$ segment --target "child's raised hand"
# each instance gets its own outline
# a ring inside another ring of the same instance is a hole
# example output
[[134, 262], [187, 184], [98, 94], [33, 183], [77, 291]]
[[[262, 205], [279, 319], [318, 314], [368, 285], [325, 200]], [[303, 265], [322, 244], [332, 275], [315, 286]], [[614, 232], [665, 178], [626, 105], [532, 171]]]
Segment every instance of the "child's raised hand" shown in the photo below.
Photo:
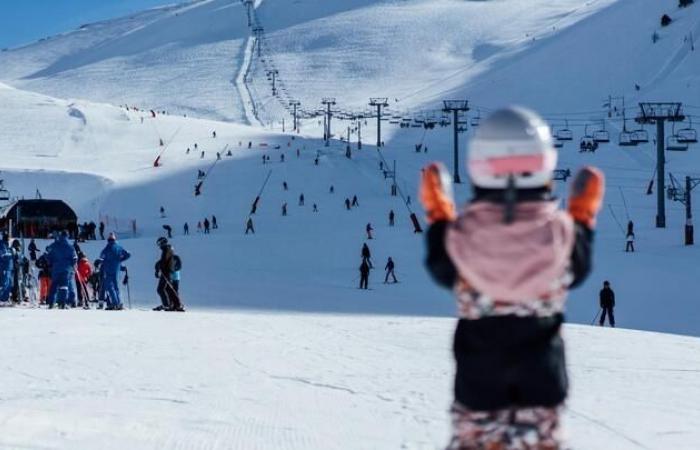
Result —
[[602, 205], [605, 187], [605, 178], [603, 172], [593, 166], [588, 166], [581, 169], [575, 176], [572, 184], [569, 202], [569, 211], [574, 220], [587, 226], [591, 229], [595, 228], [596, 221], [596, 217]]
[[434, 161], [424, 168], [423, 171], [420, 189], [420, 200], [426, 212], [428, 222], [432, 223], [440, 221], [451, 221], [455, 220], [456, 216], [452, 187], [452, 179], [443, 164]]

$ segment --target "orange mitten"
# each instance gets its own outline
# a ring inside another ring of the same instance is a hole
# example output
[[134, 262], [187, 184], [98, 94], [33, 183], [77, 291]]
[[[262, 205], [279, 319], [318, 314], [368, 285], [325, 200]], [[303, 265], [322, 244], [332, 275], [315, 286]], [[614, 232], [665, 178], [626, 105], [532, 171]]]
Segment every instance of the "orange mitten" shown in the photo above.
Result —
[[605, 179], [602, 171], [594, 167], [587, 166], [581, 169], [574, 178], [572, 185], [569, 202], [569, 211], [575, 221], [582, 223], [592, 229], [595, 227], [596, 217], [602, 205], [605, 187]]
[[456, 215], [452, 191], [452, 179], [444, 166], [440, 163], [431, 163], [423, 169], [420, 191], [420, 200], [426, 212], [428, 222], [433, 223], [439, 221], [455, 221]]

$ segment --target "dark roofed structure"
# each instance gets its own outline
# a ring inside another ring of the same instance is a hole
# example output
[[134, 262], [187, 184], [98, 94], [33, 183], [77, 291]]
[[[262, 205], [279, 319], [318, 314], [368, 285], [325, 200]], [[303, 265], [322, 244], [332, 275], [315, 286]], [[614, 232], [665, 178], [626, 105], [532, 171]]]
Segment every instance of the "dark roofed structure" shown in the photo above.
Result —
[[70, 206], [61, 200], [34, 199], [18, 200], [9, 204], [0, 211], [0, 226], [3, 230], [10, 231], [12, 235], [39, 238], [47, 238], [51, 232], [64, 229], [69, 231], [72, 236], [77, 229], [77, 216]]

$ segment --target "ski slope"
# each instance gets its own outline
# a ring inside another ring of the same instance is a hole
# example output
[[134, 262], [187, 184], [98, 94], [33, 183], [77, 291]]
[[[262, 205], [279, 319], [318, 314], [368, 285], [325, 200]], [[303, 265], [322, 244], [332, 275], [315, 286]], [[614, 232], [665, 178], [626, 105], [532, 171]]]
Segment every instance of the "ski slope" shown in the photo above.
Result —
[[[91, 311], [4, 310], [1, 319], [5, 343], [0, 349], [6, 379], [0, 386], [0, 448], [100, 449], [308, 449], [442, 449], [449, 437], [448, 409], [451, 398], [450, 380], [453, 372], [449, 350], [454, 320], [398, 317], [262, 313], [213, 313], [157, 314], [129, 311], [117, 315]], [[595, 330], [588, 327], [568, 326], [565, 331], [569, 351], [572, 393], [565, 416], [570, 445], [579, 450], [695, 449], [698, 440], [700, 391], [697, 386], [699, 339], [622, 330]]]

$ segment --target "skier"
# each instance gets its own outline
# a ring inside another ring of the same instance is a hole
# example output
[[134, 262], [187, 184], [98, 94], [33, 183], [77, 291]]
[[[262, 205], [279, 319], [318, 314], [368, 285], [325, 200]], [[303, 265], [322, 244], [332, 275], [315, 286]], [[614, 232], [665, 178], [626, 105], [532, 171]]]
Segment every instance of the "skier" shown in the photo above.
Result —
[[191, 150], [190, 150], [189, 146], [186, 150], [186, 155], [189, 155]]
[[315, 203], [313, 203], [312, 212], [317, 213], [318, 211], [317, 204]]
[[161, 300], [161, 305], [154, 308], [154, 311], [184, 311], [178, 295], [172, 284], [172, 278], [176, 268], [175, 263], [174, 253], [172, 248], [165, 237], [160, 237], [156, 242], [161, 251], [160, 259], [155, 263], [155, 277], [158, 279], [157, 292]]
[[245, 232], [246, 236], [249, 232], [252, 232], [252, 234], [255, 234], [255, 232], [252, 219], [253, 218], [249, 217], [246, 223], [246, 227]]
[[78, 255], [77, 269], [75, 275], [75, 279], [77, 290], [78, 306], [81, 306], [86, 309], [89, 309], [89, 304], [90, 296], [88, 290], [88, 282], [93, 270], [89, 261], [85, 254], [81, 252]]
[[202, 232], [202, 222], [200, 221], [198, 221], [197, 226], [197, 232], [200, 233]]
[[384, 283], [387, 284], [390, 276], [393, 278], [393, 283], [398, 283], [397, 279], [394, 272], [395, 266], [393, 259], [390, 256], [385, 267], [386, 274]]
[[280, 156], [280, 162], [283, 163], [285, 162], [285, 156], [283, 152]]
[[368, 263], [364, 258], [359, 268], [360, 274], [360, 289], [368, 290], [368, 280], [369, 274], [371, 267]]
[[204, 159], [205, 155], [205, 151], [201, 151], [200, 155], [200, 159]]
[[218, 229], [218, 225], [216, 216], [214, 215], [212, 215], [212, 222], [211, 220], [212, 225], [212, 229]]
[[373, 239], [372, 234], [373, 229], [371, 225], [371, 223], [367, 223], [366, 227], [367, 239], [369, 240]]
[[48, 300], [49, 308], [53, 308], [55, 302], [58, 304], [59, 308], [64, 309], [74, 295], [71, 295], [74, 273], [74, 268], [77, 261], [77, 256], [73, 247], [68, 241], [68, 232], [64, 230], [59, 232], [58, 239], [47, 248], [46, 256], [51, 270], [51, 283], [48, 295]]
[[216, 157], [217, 161], [220, 160], [221, 160], [221, 156], [220, 152], [216, 152]]
[[[103, 307], [101, 295], [101, 265], [102, 261], [100, 259], [96, 259], [93, 263], [93, 269], [92, 273], [88, 279], [89, 284], [93, 294], [91, 299], [94, 301], [99, 301], [98, 305], [98, 309], [102, 309]], [[40, 275], [41, 278], [41, 272]]]
[[626, 236], [626, 245], [625, 252], [635, 252], [634, 244], [635, 240], [635, 236], [634, 232], [631, 232], [629, 230]]
[[334, 187], [332, 184], [329, 189], [329, 193], [332, 194], [334, 193]]
[[130, 253], [121, 247], [117, 242], [116, 234], [112, 231], [108, 237], [108, 241], [106, 246], [99, 255], [102, 262], [100, 271], [101, 277], [100, 283], [101, 287], [100, 301], [104, 301], [107, 295], [107, 310], [121, 310], [123, 307], [120, 297], [118, 278], [118, 274], [121, 269], [121, 264], [130, 258]]
[[217, 137], [216, 132], [217, 131], [213, 131], [212, 133], [212, 137], [215, 139]]
[[13, 266], [13, 282], [12, 299], [15, 304], [19, 304], [20, 302], [25, 300], [25, 278], [29, 268], [29, 262], [23, 253], [21, 243], [19, 239], [12, 240]]
[[166, 217], [165, 214], [165, 210], [163, 206], [161, 206], [160, 209], [160, 216], [161, 218], [165, 218]]
[[45, 253], [36, 260], [36, 266], [39, 270], [38, 278], [39, 280], [39, 304], [46, 304], [48, 301], [48, 294], [50, 290], [50, 286], [51, 278], [50, 269], [47, 258]]
[[10, 296], [12, 292], [13, 282], [13, 258], [12, 251], [8, 244], [9, 242], [9, 238], [7, 233], [3, 233], [2, 241], [0, 239], [0, 302], [7, 302], [10, 300]]
[[32, 238], [28, 246], [28, 250], [30, 254], [30, 258], [32, 262], [36, 261], [37, 257], [38, 247], [37, 247], [34, 239]]
[[346, 198], [344, 203], [345, 203], [346, 210], [350, 211], [351, 210], [351, 206], [350, 199], [348, 198]]
[[288, 190], [288, 185], [286, 181], [283, 181], [283, 190], [286, 191]]
[[172, 238], [172, 227], [169, 225], [166, 224], [161, 227], [167, 232], [168, 238]]
[[362, 260], [367, 262], [370, 268], [374, 268], [373, 267], [371, 260], [371, 253], [367, 243], [364, 243], [361, 252]]
[[602, 310], [599, 322], [600, 327], [605, 325], [606, 314], [608, 316], [608, 320], [611, 327], [615, 327], [614, 306], [615, 308], [615, 295], [613, 290], [611, 289], [609, 281], [604, 281], [603, 289], [599, 292], [599, 299], [600, 307]]
[[395, 216], [393, 209], [391, 209], [389, 215], [389, 226], [392, 227], [394, 226]]
[[304, 193], [300, 194], [299, 199], [299, 206], [304, 206], [304, 194], [302, 194]]
[[562, 339], [560, 333], [567, 290], [580, 284], [590, 271], [593, 230], [602, 200], [604, 181], [602, 173], [594, 168], [584, 168], [575, 177], [569, 202], [569, 213], [559, 212], [550, 192], [557, 156], [549, 127], [537, 114], [525, 109], [512, 107], [495, 112], [481, 124], [470, 144], [467, 164], [475, 198], [458, 217], [451, 195], [451, 180], [444, 166], [434, 163], [428, 166], [421, 183], [420, 195], [429, 223], [426, 265], [436, 283], [455, 291], [460, 315], [453, 346], [457, 366], [454, 389], [455, 398], [451, 411], [454, 434], [448, 449], [561, 449], [559, 416], [568, 388]]
[[358, 200], [356, 195], [354, 195], [352, 199], [351, 206], [356, 207], [356, 206], [359, 207], [359, 205]]
[[209, 218], [205, 218], [203, 222], [204, 228], [204, 234], [210, 234], [210, 223], [208, 219]]
[[183, 230], [183, 234], [185, 235], [189, 235], [189, 226], [187, 222], [184, 225]]

